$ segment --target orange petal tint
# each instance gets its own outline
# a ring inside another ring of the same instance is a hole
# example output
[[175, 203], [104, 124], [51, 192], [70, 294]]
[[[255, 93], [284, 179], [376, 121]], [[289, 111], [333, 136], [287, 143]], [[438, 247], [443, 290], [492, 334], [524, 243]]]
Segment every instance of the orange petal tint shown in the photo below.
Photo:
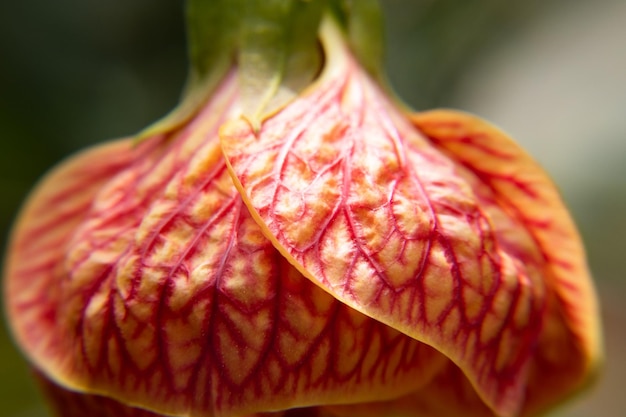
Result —
[[[101, 147], [79, 155], [47, 177], [32, 196], [14, 232], [7, 272], [8, 309], [16, 338], [37, 368], [48, 378], [66, 389], [93, 394], [76, 406], [80, 409], [104, 401], [100, 396], [110, 397], [113, 402], [148, 409], [158, 413], [194, 416], [233, 416], [305, 406], [385, 400], [421, 389], [446, 365], [447, 359], [436, 350], [350, 308], [305, 279], [268, 241], [245, 207], [227, 171], [216, 130], [238, 93], [232, 75], [195, 119], [173, 136], [148, 139], [135, 149], [128, 140]], [[72, 393], [60, 394], [67, 402], [82, 396]]]
[[[232, 176], [252, 214], [276, 248], [310, 280], [351, 307], [441, 351], [461, 369], [482, 400], [498, 415], [509, 416], [551, 404], [580, 382], [587, 370], [595, 336], [594, 317], [593, 295], [583, 264], [580, 243], [568, 220], [557, 220], [564, 212], [550, 183], [516, 147], [510, 158], [511, 143], [494, 134], [485, 143], [468, 141], [460, 154], [469, 153], [467, 161], [437, 141], [436, 128], [423, 134], [396, 108], [350, 56], [337, 42], [326, 42], [328, 64], [320, 79], [293, 103], [265, 121], [258, 133], [244, 120], [231, 122], [219, 132]], [[480, 403], [459, 372], [452, 377], [442, 374], [444, 389], [424, 388], [439, 404], [434, 408], [455, 409], [455, 392], [470, 391], [468, 402]], [[412, 402], [417, 413], [432, 409], [429, 397]], [[542, 199], [531, 202], [537, 192], [548, 196], [546, 212], [540, 210]], [[544, 377], [558, 385], [542, 392], [539, 381]], [[511, 176], [529, 168], [531, 183], [517, 183], [526, 176]], [[567, 241], [561, 259], [552, 254], [558, 245]], [[428, 125], [429, 117], [416, 116], [417, 126]], [[475, 415], [490, 415], [490, 410], [478, 407]], [[554, 215], [559, 228], [548, 231]], [[572, 313], [581, 301], [584, 314]]]
[[129, 141], [119, 141], [90, 149], [72, 158], [49, 174], [35, 190], [22, 211], [14, 227], [6, 262], [5, 279], [6, 307], [9, 321], [19, 344], [30, 358], [36, 361], [58, 353], [58, 344], [62, 337], [55, 329], [59, 320], [57, 303], [62, 295], [64, 261], [69, 241], [85, 216], [95, 196], [106, 181], [133, 160], [141, 150], [133, 151]]
[[542, 409], [548, 405], [552, 397], [558, 398], [583, 387], [596, 370], [601, 360], [602, 352], [598, 308], [580, 237], [552, 182], [532, 158], [503, 132], [476, 117], [459, 112], [439, 110], [413, 115], [412, 121], [437, 147], [467, 169], [497, 195], [499, 205], [528, 229], [544, 260], [543, 274], [550, 297], [536, 354], [527, 395], [527, 413]]

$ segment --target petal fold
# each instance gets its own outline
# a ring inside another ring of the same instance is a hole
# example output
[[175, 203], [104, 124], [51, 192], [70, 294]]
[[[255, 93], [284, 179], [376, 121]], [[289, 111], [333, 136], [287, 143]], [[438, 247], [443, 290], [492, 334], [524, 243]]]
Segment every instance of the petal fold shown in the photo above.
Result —
[[543, 170], [521, 147], [502, 131], [473, 115], [453, 110], [434, 110], [415, 114], [410, 118], [415, 126], [446, 154], [470, 171], [493, 191], [499, 203], [511, 217], [516, 218], [530, 233], [544, 260], [544, 279], [551, 295], [544, 322], [532, 379], [542, 385], [551, 387], [550, 391], [540, 389], [534, 384], [530, 384], [527, 412], [546, 407], [552, 397], [558, 397], [582, 388], [593, 379], [602, 360], [601, 329], [596, 294], [586, 261], [586, 257], [580, 236], [555, 186]]
[[[581, 382], [594, 348], [594, 319], [593, 292], [581, 260], [580, 242], [568, 220], [559, 220], [564, 211], [551, 184], [536, 170], [529, 173], [534, 182], [518, 184], [513, 176], [515, 188], [494, 186], [504, 174], [525, 172], [531, 161], [527, 158], [506, 158], [511, 149], [499, 147], [503, 137], [490, 135], [489, 146], [472, 141], [464, 151], [451, 152], [423, 127], [428, 117], [415, 116], [417, 128], [395, 107], [355, 62], [345, 55], [342, 62], [329, 65], [316, 85], [279, 113], [265, 121], [258, 133], [244, 120], [229, 122], [219, 133], [232, 177], [251, 213], [277, 249], [306, 277], [347, 305], [441, 351], [461, 369], [480, 397], [497, 415], [513, 416], [527, 407], [541, 409]], [[549, 196], [547, 216], [518, 196], [527, 192]], [[544, 394], [534, 385], [543, 375], [557, 371], [558, 387]], [[569, 253], [559, 260], [553, 258], [553, 244], [563, 243]], [[560, 225], [553, 237], [541, 233], [553, 221]], [[560, 359], [552, 357], [554, 349], [565, 349], [568, 353]], [[578, 302], [583, 302], [584, 314], [573, 314]], [[571, 360], [582, 360], [583, 364], [572, 368]], [[526, 190], [525, 186], [537, 186], [537, 190]], [[566, 381], [576, 375], [576, 383]]]
[[297, 407], [387, 400], [422, 388], [449, 362], [439, 352], [378, 321], [372, 320], [310, 283], [274, 247], [251, 216], [233, 184], [221, 152], [217, 130], [236, 101], [236, 84], [233, 76], [225, 81], [215, 98], [186, 127], [171, 136], [147, 139], [134, 148], [129, 140], [95, 149], [69, 161], [45, 180], [31, 198], [15, 230], [7, 275], [9, 308], [14, 333], [36, 367], [62, 390], [71, 390], [60, 397], [77, 401], [78, 410], [99, 403], [149, 409], [154, 413], [200, 417], [234, 417]]

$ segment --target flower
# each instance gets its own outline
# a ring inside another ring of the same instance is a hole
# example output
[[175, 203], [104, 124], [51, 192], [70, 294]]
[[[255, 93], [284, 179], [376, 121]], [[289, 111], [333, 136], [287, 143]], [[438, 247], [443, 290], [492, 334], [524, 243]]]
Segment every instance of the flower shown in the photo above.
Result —
[[322, 71], [304, 90], [266, 110], [267, 98], [251, 117], [242, 75], [246, 68], [232, 66], [190, 120], [154, 132], [140, 143], [121, 139], [78, 154], [48, 175], [31, 195], [15, 227], [7, 262], [6, 287], [8, 314], [17, 341], [41, 376], [44, 388], [62, 415], [195, 416], [235, 417], [275, 412], [289, 415], [530, 416], [544, 411], [584, 386], [596, 368], [601, 354], [596, 302], [580, 239], [553, 185], [532, 159], [502, 132], [471, 115], [448, 110], [410, 114], [395, 103], [354, 56], [337, 27], [326, 18], [319, 31], [325, 59]]

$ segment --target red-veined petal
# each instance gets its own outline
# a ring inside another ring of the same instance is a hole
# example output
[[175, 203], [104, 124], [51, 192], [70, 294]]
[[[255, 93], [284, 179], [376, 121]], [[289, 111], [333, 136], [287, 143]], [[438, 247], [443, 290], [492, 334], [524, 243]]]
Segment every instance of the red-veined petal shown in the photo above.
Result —
[[[257, 133], [245, 120], [233, 121], [221, 129], [222, 146], [233, 178], [251, 212], [275, 247], [314, 283], [357, 310], [441, 351], [460, 367], [481, 398], [499, 415], [514, 415], [523, 409], [526, 397], [544, 396], [540, 408], [561, 398], [567, 390], [559, 388], [545, 395], [537, 393], [537, 367], [551, 362], [546, 357], [534, 358], [537, 348], [547, 355], [554, 347], [574, 346], [565, 362], [579, 357], [560, 312], [559, 296], [551, 280], [552, 264], [529, 219], [518, 215], [517, 209], [505, 194], [510, 190], [493, 187], [492, 183], [508, 170], [524, 171], [530, 159], [490, 160], [486, 172], [473, 169], [481, 165], [466, 165], [413, 126], [345, 52], [326, 55], [329, 62], [318, 83], [284, 109], [266, 120]], [[579, 371], [557, 367], [565, 372], [553, 378], [563, 381]], [[539, 177], [542, 189], [555, 191], [545, 177]], [[497, 143], [490, 150], [498, 155]], [[563, 239], [578, 237], [566, 234]]]

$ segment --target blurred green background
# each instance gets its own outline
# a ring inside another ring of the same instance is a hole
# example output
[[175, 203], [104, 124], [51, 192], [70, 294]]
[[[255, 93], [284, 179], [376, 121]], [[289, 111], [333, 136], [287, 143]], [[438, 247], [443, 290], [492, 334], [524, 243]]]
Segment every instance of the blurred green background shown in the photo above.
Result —
[[[557, 182], [578, 223], [585, 240], [601, 299], [608, 357], [604, 375], [593, 391], [554, 413], [560, 417], [618, 417], [626, 415], [626, 397], [622, 392], [626, 374], [626, 105], [626, 0], [385, 0], [388, 33], [388, 71], [399, 94], [416, 108], [457, 107], [480, 115], [505, 128], [541, 162]], [[110, 138], [131, 135], [167, 112], [177, 101], [186, 73], [182, 1], [124, 0], [23, 0], [0, 2], [0, 232], [3, 253], [8, 230], [22, 200], [37, 179], [62, 158], [83, 147]], [[28, 374], [27, 366], [11, 342], [5, 323], [0, 328], [0, 417], [42, 417], [47, 416]]]

